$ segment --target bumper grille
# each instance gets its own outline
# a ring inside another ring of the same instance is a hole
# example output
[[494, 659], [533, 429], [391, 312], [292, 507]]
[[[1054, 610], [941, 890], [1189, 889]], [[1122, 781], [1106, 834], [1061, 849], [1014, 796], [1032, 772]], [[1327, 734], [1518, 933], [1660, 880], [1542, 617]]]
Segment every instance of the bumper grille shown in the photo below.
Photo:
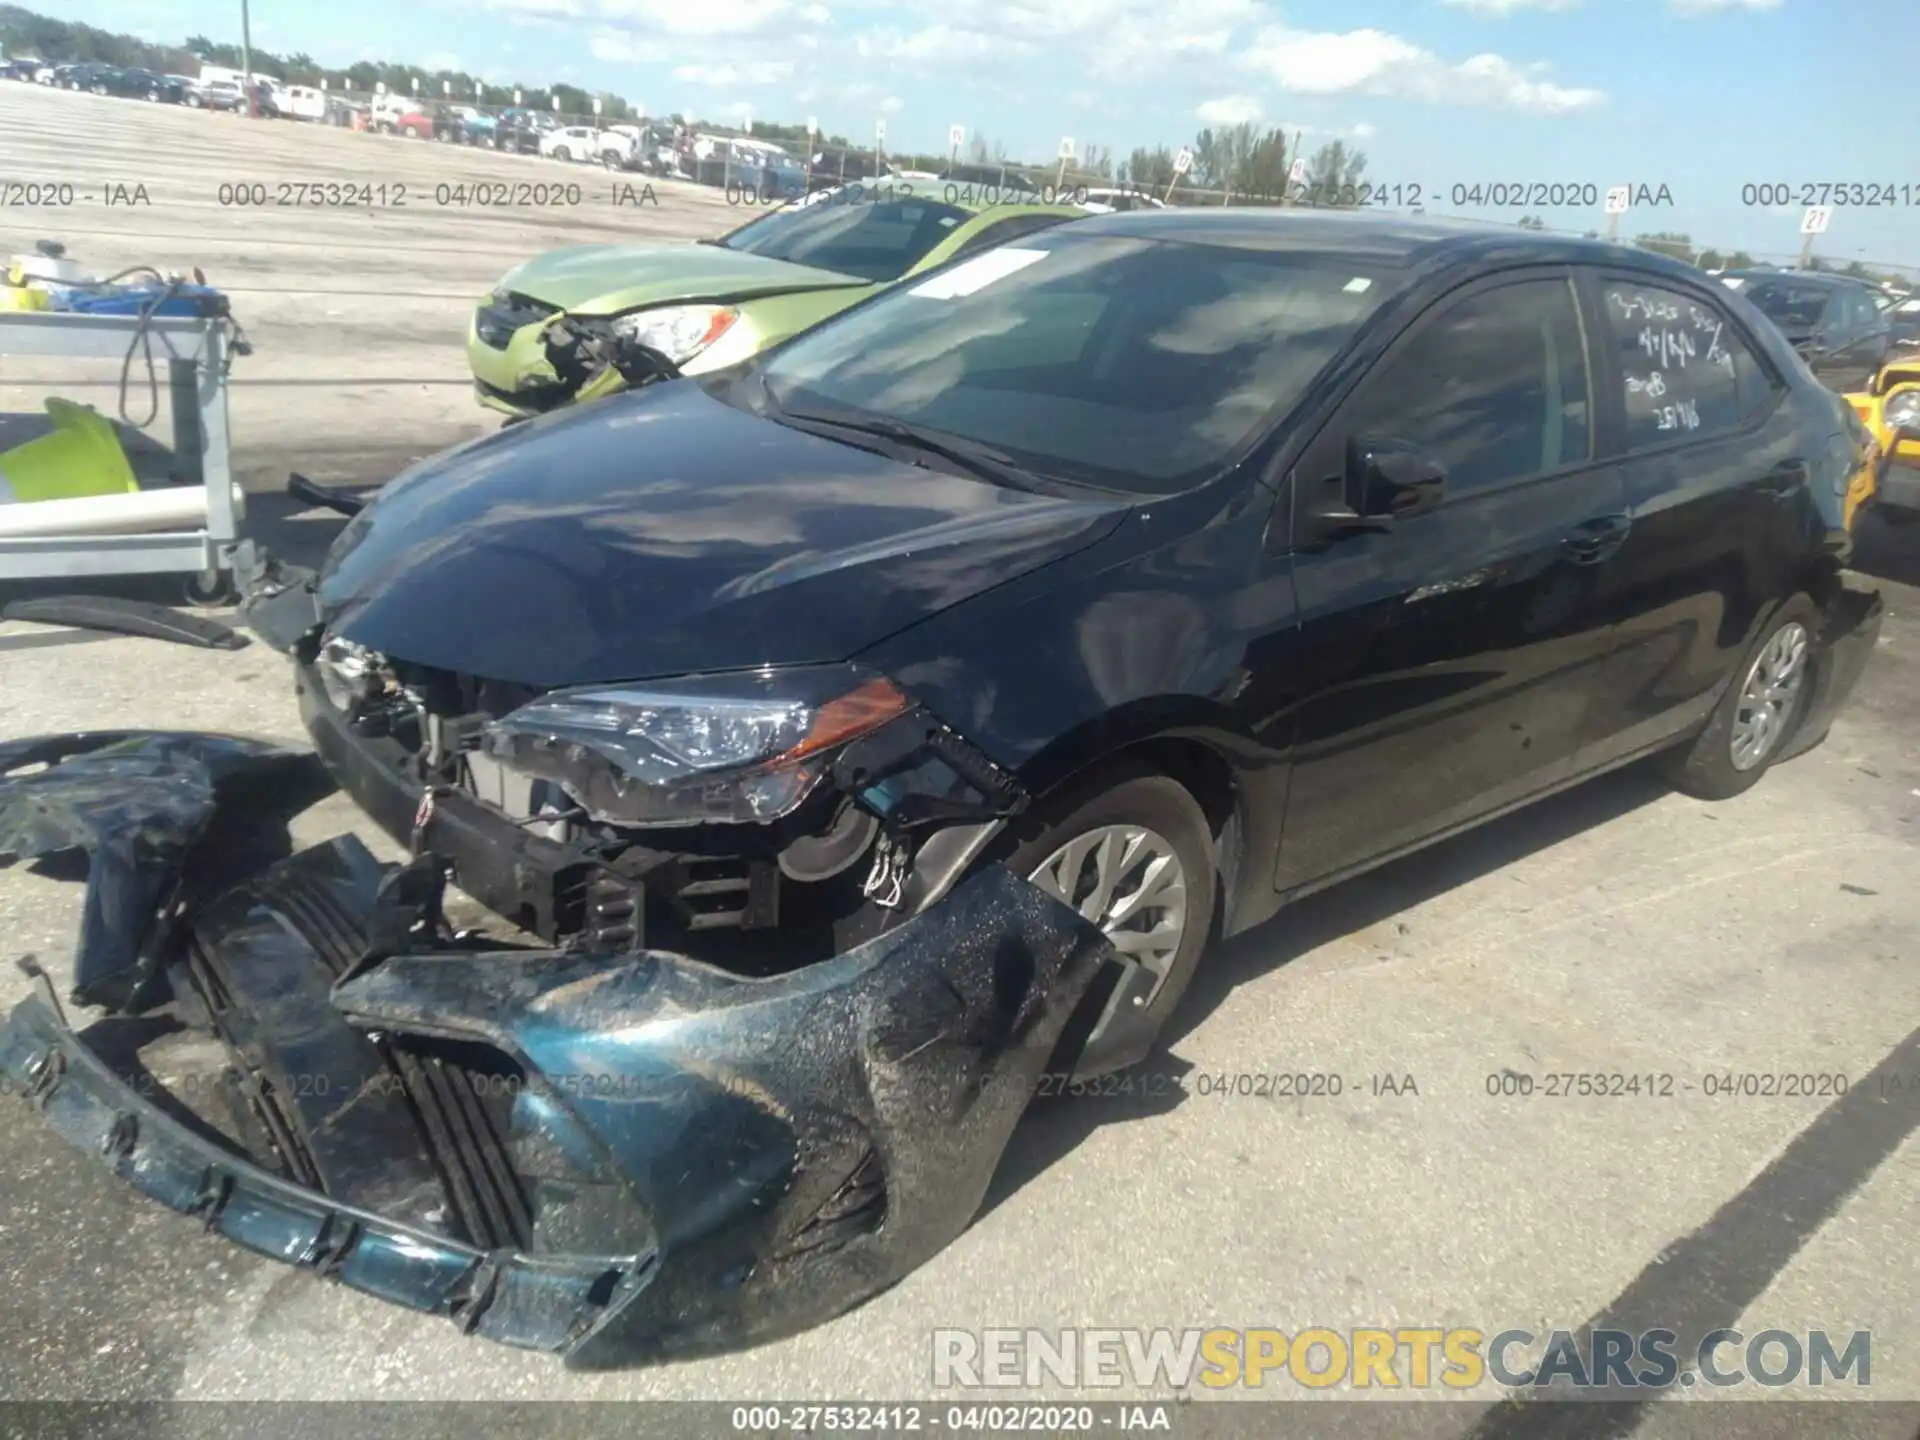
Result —
[[[481, 1248], [529, 1250], [533, 1242], [533, 1212], [526, 1185], [514, 1168], [509, 1150], [513, 1101], [524, 1081], [523, 1072], [506, 1057], [481, 1044], [377, 1041], [371, 1042], [410, 1103], [428, 1156], [444, 1188], [450, 1230], [459, 1238]], [[236, 1095], [250, 1116], [236, 1116], [255, 1142], [263, 1138], [291, 1179], [317, 1187], [320, 1177], [305, 1140], [298, 1105], [259, 1074], [236, 1040], [251, 1025], [235, 1011], [217, 959], [196, 941], [189, 949], [188, 970], [235, 1061]], [[332, 980], [343, 974], [365, 947], [364, 932], [331, 891], [297, 872], [284, 872], [273, 885], [270, 904], [303, 936]]]
[[492, 348], [504, 350], [515, 333], [527, 325], [546, 319], [559, 312], [559, 307], [517, 294], [509, 294], [504, 302], [490, 301], [480, 307], [476, 314], [476, 332], [481, 340]]

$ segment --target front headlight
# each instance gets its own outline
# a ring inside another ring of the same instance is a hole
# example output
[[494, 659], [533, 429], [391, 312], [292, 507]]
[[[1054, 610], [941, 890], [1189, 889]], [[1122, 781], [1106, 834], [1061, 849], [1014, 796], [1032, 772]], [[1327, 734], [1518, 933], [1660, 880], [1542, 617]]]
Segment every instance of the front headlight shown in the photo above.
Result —
[[732, 307], [715, 305], [682, 305], [639, 311], [617, 317], [610, 324], [614, 333], [658, 353], [677, 366], [691, 359], [721, 338], [737, 320], [739, 312]]
[[1896, 393], [1886, 403], [1883, 410], [1883, 421], [1890, 430], [1906, 427], [1920, 427], [1920, 389], [1908, 389]]
[[374, 696], [381, 686], [381, 657], [364, 647], [344, 639], [328, 637], [315, 657], [315, 667], [327, 698], [336, 709], [351, 715], [360, 704]]
[[523, 774], [555, 782], [595, 819], [614, 824], [657, 826], [774, 821], [798, 808], [825, 773], [833, 751], [910, 709], [910, 702], [888, 679], [846, 665], [687, 678], [668, 682], [592, 687], [552, 692], [491, 723], [484, 734], [488, 754]]

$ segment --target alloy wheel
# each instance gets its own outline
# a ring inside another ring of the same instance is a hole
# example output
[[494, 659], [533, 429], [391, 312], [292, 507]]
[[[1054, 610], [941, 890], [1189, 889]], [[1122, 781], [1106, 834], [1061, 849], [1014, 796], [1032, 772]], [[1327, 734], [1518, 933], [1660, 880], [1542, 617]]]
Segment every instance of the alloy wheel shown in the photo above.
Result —
[[1114, 947], [1140, 964], [1156, 978], [1143, 1003], [1151, 1005], [1161, 991], [1184, 936], [1187, 920], [1186, 877], [1174, 846], [1159, 834], [1142, 826], [1119, 824], [1098, 827], [1071, 838], [1040, 863], [1029, 877], [1031, 882], [1099, 927]]
[[1804, 626], [1796, 621], [1782, 626], [1768, 641], [1754, 661], [1745, 680], [1730, 735], [1730, 756], [1734, 769], [1744, 772], [1757, 767], [1775, 751], [1788, 725], [1805, 681], [1809, 637]]

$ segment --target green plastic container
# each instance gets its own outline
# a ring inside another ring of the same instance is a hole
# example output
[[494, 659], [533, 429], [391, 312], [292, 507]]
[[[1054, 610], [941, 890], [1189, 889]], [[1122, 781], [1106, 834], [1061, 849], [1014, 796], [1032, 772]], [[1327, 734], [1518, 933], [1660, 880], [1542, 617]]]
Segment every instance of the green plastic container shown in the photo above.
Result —
[[137, 492], [140, 488], [112, 423], [85, 405], [50, 397], [45, 404], [55, 429], [45, 435], [0, 452], [0, 503], [73, 499]]

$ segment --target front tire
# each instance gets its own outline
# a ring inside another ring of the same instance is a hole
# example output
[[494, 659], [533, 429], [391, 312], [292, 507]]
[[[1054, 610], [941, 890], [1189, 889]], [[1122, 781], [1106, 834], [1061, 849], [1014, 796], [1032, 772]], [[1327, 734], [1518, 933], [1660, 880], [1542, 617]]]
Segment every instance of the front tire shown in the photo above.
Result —
[[1730, 799], [1753, 787], [1785, 749], [1801, 719], [1811, 694], [1813, 644], [1821, 625], [1820, 612], [1808, 595], [1796, 593], [1777, 609], [1743, 657], [1731, 683], [1704, 728], [1690, 744], [1670, 753], [1665, 764], [1669, 782], [1683, 793], [1704, 800]]
[[[1093, 1017], [1083, 1049], [1092, 1051], [1113, 1023], [1140, 1024], [1156, 1035], [1178, 1006], [1212, 936], [1219, 891], [1212, 833], [1204, 811], [1185, 787], [1166, 776], [1141, 768], [1105, 775], [1043, 801], [1019, 825], [1006, 865], [1082, 915], [1153, 976], [1139, 1008], [1122, 1022], [1114, 1016]], [[1061, 1056], [1062, 1064], [1070, 1066], [1078, 1057]]]

